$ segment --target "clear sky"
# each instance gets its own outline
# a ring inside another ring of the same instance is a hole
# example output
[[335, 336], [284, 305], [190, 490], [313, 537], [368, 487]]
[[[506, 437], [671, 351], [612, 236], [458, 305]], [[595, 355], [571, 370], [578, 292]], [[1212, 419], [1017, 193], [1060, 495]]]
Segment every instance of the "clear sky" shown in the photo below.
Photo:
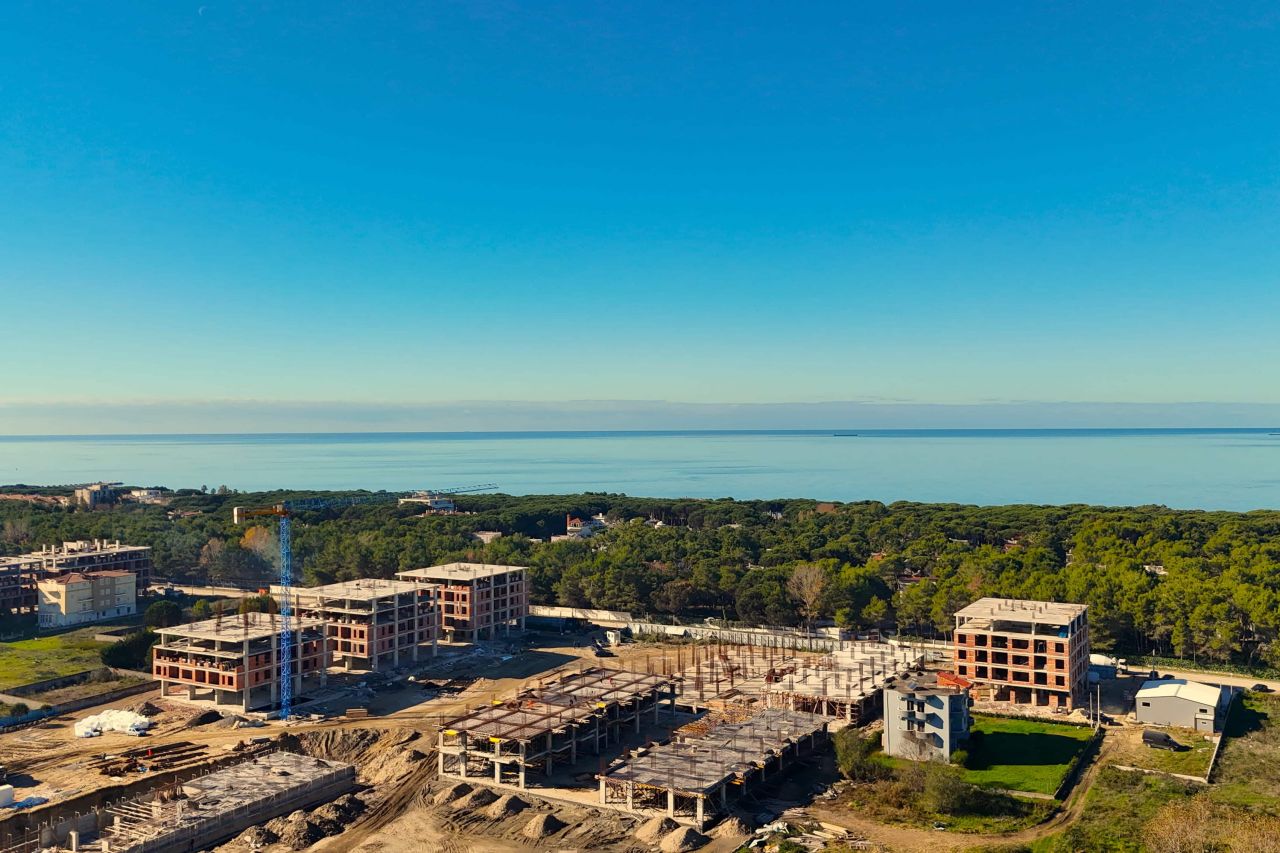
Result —
[[971, 404], [1001, 401], [1280, 403], [1280, 9], [1273, 3], [417, 3], [51, 2], [6, 3], [0, 35], [0, 319], [6, 341], [0, 403], [24, 405], [38, 427], [40, 404], [106, 401], [327, 401], [334, 406], [476, 400], [657, 400], [685, 403], [893, 402]]

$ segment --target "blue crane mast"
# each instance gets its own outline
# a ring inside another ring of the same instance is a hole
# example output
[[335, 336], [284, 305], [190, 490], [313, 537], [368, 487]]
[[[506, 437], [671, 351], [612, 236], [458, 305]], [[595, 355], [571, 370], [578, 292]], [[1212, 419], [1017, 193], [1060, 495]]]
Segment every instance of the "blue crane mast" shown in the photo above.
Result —
[[[279, 643], [279, 659], [280, 719], [287, 721], [292, 714], [293, 700], [293, 681], [294, 637], [292, 628], [293, 600], [292, 592], [293, 584], [291, 535], [291, 521], [294, 513], [346, 507], [360, 504], [397, 501], [411, 493], [400, 492], [392, 493], [381, 493], [331, 498], [310, 498], [287, 500], [269, 507], [248, 508], [233, 507], [233, 523], [241, 525], [247, 518], [268, 516], [277, 518], [280, 553], [280, 576], [281, 598], [279, 609], [281, 628]], [[489, 490], [497, 487], [495, 483], [445, 490], [424, 490], [411, 494], [418, 495], [430, 493], [442, 495]]]

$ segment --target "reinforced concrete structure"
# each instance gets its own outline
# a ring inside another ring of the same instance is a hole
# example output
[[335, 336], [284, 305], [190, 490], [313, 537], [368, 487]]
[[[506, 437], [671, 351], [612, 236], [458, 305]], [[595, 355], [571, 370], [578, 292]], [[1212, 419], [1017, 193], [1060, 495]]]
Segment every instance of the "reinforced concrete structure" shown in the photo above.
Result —
[[474, 642], [483, 639], [495, 639], [500, 631], [508, 635], [513, 627], [523, 631], [528, 613], [527, 568], [459, 562], [397, 573], [397, 577], [414, 583], [440, 586], [440, 630], [447, 640]]
[[[280, 618], [275, 615], [255, 612], [212, 619], [180, 626], [156, 629], [161, 638], [153, 653], [153, 675], [161, 684], [161, 697], [211, 700], [214, 704], [238, 706], [245, 711], [277, 705], [280, 694]], [[324, 685], [329, 655], [324, 623], [318, 619], [294, 618], [293, 692], [298, 697], [312, 684]]]
[[831, 718], [842, 719], [856, 725], [873, 718], [880, 708], [883, 684], [889, 679], [919, 669], [923, 664], [926, 654], [918, 648], [878, 642], [846, 642], [827, 655], [799, 657], [771, 673], [740, 683], [737, 688], [743, 694], [760, 696], [765, 707], [808, 712]]
[[954, 666], [956, 673], [971, 680], [994, 700], [1056, 708], [1074, 709], [1086, 700], [1089, 653], [1087, 605], [992, 598], [983, 598], [955, 613]]
[[41, 628], [58, 628], [84, 624], [136, 614], [136, 579], [131, 572], [107, 570], [104, 571], [68, 572], [37, 581], [38, 605], [38, 623]]
[[[360, 579], [311, 588], [292, 589], [294, 610], [302, 617], [315, 619], [324, 623], [333, 665], [349, 670], [376, 671], [419, 660], [422, 655], [436, 655], [438, 632], [438, 587], [404, 581], [377, 579]], [[278, 598], [284, 593], [280, 586], [272, 586], [272, 594]]]
[[94, 540], [65, 541], [62, 545], [43, 546], [40, 550], [22, 556], [37, 562], [39, 577], [48, 577], [72, 571], [126, 571], [135, 574], [137, 595], [140, 599], [146, 594], [151, 582], [153, 568], [151, 547], [124, 545], [118, 541]]
[[40, 572], [41, 560], [30, 556], [0, 557], [0, 616], [24, 614], [35, 612], [38, 607], [38, 597], [36, 584]]
[[172, 791], [161, 791], [106, 807], [109, 824], [98, 833], [98, 839], [85, 843], [69, 843], [70, 849], [95, 853], [173, 853], [209, 849], [256, 824], [299, 810], [319, 806], [355, 789], [356, 773], [352, 765], [280, 751], [267, 754], [181, 783]]
[[510, 700], [477, 708], [441, 727], [438, 739], [438, 774], [451, 778], [527, 787], [529, 769], [551, 776], [557, 764], [574, 765], [584, 752], [597, 757], [605, 746], [618, 740], [628, 731], [638, 733], [647, 715], [656, 723], [664, 700], [674, 716], [674, 688], [672, 678], [604, 668], [590, 668], [578, 673], [570, 673], [543, 687], [522, 691]]
[[731, 793], [745, 793], [750, 786], [784, 770], [802, 754], [810, 753], [826, 740], [827, 720], [817, 715], [782, 709], [765, 709], [744, 718], [725, 718], [694, 724], [677, 731], [672, 741], [644, 749], [599, 776], [599, 804], [634, 812], [662, 813], [702, 829], [713, 816], [728, 810]]

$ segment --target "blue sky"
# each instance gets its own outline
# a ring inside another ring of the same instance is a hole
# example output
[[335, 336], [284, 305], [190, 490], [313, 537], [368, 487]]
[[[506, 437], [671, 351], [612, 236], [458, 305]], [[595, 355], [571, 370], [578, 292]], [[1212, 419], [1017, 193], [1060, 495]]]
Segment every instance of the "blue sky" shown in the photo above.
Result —
[[473, 400], [655, 400], [682, 403], [894, 402], [972, 404], [1006, 401], [1280, 403], [1280, 10], [1266, 3], [1014, 4], [300, 3], [165, 3], [16, 3], [5, 6], [0, 50], [0, 302], [11, 368], [0, 372], [0, 401], [38, 412], [47, 403], [227, 401], [323, 401], [332, 407]]

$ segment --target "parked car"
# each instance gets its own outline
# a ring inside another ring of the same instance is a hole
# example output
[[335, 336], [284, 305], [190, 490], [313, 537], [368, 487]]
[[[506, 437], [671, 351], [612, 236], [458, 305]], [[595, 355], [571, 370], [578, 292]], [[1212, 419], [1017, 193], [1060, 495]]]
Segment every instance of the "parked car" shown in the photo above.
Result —
[[1266, 693], [1274, 692], [1270, 686], [1262, 683], [1254, 684], [1252, 688], [1250, 688], [1253, 692]]
[[1182, 751], [1188, 748], [1178, 742], [1166, 732], [1150, 729], [1144, 729], [1142, 736], [1143, 744], [1149, 748], [1164, 749], [1172, 751]]

